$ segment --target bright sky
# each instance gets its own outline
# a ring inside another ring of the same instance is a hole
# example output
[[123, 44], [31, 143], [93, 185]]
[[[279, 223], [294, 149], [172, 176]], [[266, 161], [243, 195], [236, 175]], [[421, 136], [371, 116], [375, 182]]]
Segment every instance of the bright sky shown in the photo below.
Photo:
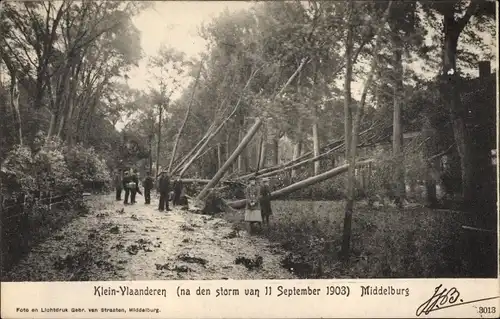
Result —
[[[156, 1], [152, 7], [134, 18], [134, 23], [141, 32], [141, 41], [144, 57], [137, 68], [133, 69], [129, 74], [128, 82], [131, 87], [142, 90], [147, 90], [152, 86], [158, 88], [159, 84], [151, 78], [152, 74], [147, 67], [148, 57], [155, 56], [162, 43], [187, 54], [187, 58], [194, 57], [206, 49], [206, 43], [197, 33], [202, 23], [212, 20], [226, 9], [232, 12], [250, 8], [253, 4], [252, 2], [234, 1]], [[352, 86], [354, 99], [360, 96], [364, 82], [353, 82]], [[425, 73], [421, 64], [417, 62], [412, 64], [411, 68], [428, 76], [435, 75]], [[181, 88], [170, 98], [175, 99], [180, 96]], [[116, 128], [121, 129], [124, 124], [120, 122]], [[187, 80], [182, 82], [187, 85]]]
[[[134, 67], [129, 74], [128, 84], [133, 88], [146, 91], [151, 87], [159, 88], [159, 85], [147, 67], [149, 58], [156, 55], [162, 44], [168, 46], [185, 53], [187, 58], [196, 57], [206, 49], [206, 43], [198, 34], [198, 30], [203, 23], [207, 23], [225, 10], [232, 12], [251, 7], [252, 2], [208, 1], [156, 1], [150, 9], [144, 11], [133, 19], [134, 24], [141, 32], [141, 44], [144, 56], [138, 67]], [[116, 129], [120, 130], [126, 125], [127, 119], [117, 122]], [[182, 91], [182, 87], [170, 97], [173, 99], [177, 99]], [[188, 83], [187, 79], [184, 84]]]
[[250, 7], [252, 2], [204, 1], [156, 1], [152, 9], [148, 9], [141, 14], [134, 18], [134, 24], [142, 33], [141, 45], [145, 56], [141, 62], [139, 68], [135, 68], [130, 74], [129, 85], [138, 89], [147, 89], [149, 76], [146, 66], [148, 57], [155, 55], [162, 44], [165, 44], [185, 53], [188, 57], [194, 57], [205, 50], [206, 44], [202, 38], [198, 36], [198, 29], [203, 22], [208, 22], [223, 12], [226, 8], [230, 11], [236, 11]]

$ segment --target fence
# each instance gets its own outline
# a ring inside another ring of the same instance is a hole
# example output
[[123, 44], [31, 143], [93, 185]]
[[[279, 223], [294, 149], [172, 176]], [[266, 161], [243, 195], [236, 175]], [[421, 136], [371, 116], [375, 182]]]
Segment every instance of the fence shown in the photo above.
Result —
[[58, 194], [50, 192], [46, 193], [42, 192], [35, 192], [35, 194], [19, 194], [14, 198], [2, 198], [1, 202], [2, 206], [0, 222], [1, 242], [1, 258], [0, 269], [2, 273], [2, 280], [4, 276], [4, 272], [9, 270], [38, 240], [46, 235], [55, 227], [59, 224], [67, 210], [62, 210], [58, 213], [54, 213], [56, 205], [64, 203], [68, 198], [68, 194]]
[[[0, 193], [1, 212], [0, 221], [1, 248], [0, 255], [0, 269], [1, 277], [3, 280], [5, 272], [9, 271], [16, 262], [18, 262], [25, 253], [29, 252], [33, 245], [49, 234], [55, 229], [63, 225], [77, 215], [81, 210], [77, 208], [71, 209], [75, 202], [83, 199], [85, 192], [94, 194], [108, 192], [108, 186], [106, 182], [102, 181], [89, 181], [83, 183], [83, 192], [64, 194], [50, 191], [36, 191], [28, 194], [22, 193], [18, 193], [11, 197], [5, 197]], [[63, 209], [57, 209], [60, 204], [69, 204]], [[81, 197], [77, 196], [80, 193]]]

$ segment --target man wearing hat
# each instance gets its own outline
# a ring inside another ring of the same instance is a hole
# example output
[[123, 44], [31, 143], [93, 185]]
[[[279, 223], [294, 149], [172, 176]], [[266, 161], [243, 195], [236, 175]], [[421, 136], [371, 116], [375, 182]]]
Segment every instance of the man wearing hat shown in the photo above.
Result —
[[130, 191], [130, 185], [133, 184], [133, 180], [128, 171], [124, 171], [124, 176], [122, 180], [123, 188], [125, 191], [125, 193], [124, 204], [127, 205], [129, 204], [128, 199], [129, 201]]
[[153, 177], [152, 179], [151, 174], [148, 170], [147, 175], [143, 182], [144, 191], [144, 195], [145, 203], [146, 205], [150, 204], [151, 198], [151, 189], [153, 188], [154, 184]]
[[166, 211], [170, 211], [168, 200], [169, 202], [170, 183], [170, 179], [168, 175], [167, 171], [162, 171], [160, 175], [160, 178], [158, 184], [158, 190], [160, 194], [159, 205], [158, 211], [164, 211], [166, 208]]
[[122, 183], [122, 173], [120, 170], [116, 170], [114, 174], [114, 176], [113, 180], [116, 192], [116, 199], [117, 201], [121, 201], [121, 195], [123, 186]]
[[173, 186], [173, 197], [172, 202], [174, 206], [180, 205], [180, 201], [183, 189], [183, 184], [181, 180], [177, 177], [174, 179]]
[[260, 188], [260, 203], [261, 215], [263, 220], [263, 224], [267, 226], [269, 226], [269, 219], [271, 214], [272, 216], [271, 200], [270, 198], [271, 192], [268, 178], [263, 178], [262, 180], [262, 184]]

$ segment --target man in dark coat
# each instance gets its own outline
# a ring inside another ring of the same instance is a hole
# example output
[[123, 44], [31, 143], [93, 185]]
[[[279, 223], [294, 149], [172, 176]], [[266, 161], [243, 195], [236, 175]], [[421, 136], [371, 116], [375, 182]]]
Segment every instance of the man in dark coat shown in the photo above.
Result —
[[170, 211], [168, 202], [169, 200], [170, 183], [170, 179], [166, 171], [162, 171], [158, 184], [158, 190], [160, 194], [159, 206], [158, 210], [163, 212], [166, 208], [166, 211]]
[[150, 204], [151, 198], [151, 189], [153, 188], [154, 184], [153, 178], [152, 178], [150, 173], [148, 170], [147, 175], [143, 182], [144, 192], [145, 204]]
[[128, 171], [124, 171], [124, 176], [122, 180], [123, 189], [125, 190], [125, 194], [124, 203], [126, 205], [128, 205], [128, 201], [130, 194], [130, 189], [129, 184], [134, 181], [132, 181], [132, 177], [130, 175]]
[[270, 196], [271, 192], [269, 184], [269, 180], [265, 177], [262, 181], [262, 184], [260, 188], [260, 205], [261, 213], [263, 221], [263, 224], [269, 226], [269, 218], [272, 213], [271, 203]]
[[135, 198], [137, 193], [142, 194], [139, 188], [139, 180], [137, 170], [134, 169], [132, 174], [131, 177], [133, 184], [130, 184], [129, 182], [130, 187], [131, 203], [131, 204], [135, 204], [136, 202]]
[[173, 183], [173, 189], [174, 193], [173, 200], [173, 204], [174, 206], [181, 205], [181, 197], [183, 188], [183, 184], [181, 180], [178, 178], [177, 177]]
[[116, 192], [116, 200], [119, 201], [121, 200], [122, 186], [122, 175], [120, 171], [118, 170], [115, 171], [114, 181], [114, 185]]

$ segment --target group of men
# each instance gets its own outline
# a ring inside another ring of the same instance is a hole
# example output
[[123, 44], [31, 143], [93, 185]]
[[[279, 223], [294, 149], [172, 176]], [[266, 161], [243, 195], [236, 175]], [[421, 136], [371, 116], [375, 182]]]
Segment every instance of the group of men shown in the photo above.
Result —
[[[132, 170], [132, 172], [126, 170], [122, 172], [118, 171], [115, 172], [114, 180], [114, 184], [116, 191], [116, 200], [121, 202], [121, 195], [123, 190], [125, 192], [124, 205], [132, 205], [136, 203], [136, 194], [138, 193], [144, 196], [145, 204], [148, 205], [151, 203], [151, 190], [154, 188], [155, 182], [150, 172], [147, 172], [142, 184], [144, 190], [144, 194], [140, 191], [139, 184], [139, 179], [137, 170]], [[174, 206], [179, 205], [187, 205], [187, 200], [183, 192], [183, 187], [181, 179], [176, 179], [173, 184], [173, 193], [171, 190], [170, 181], [170, 177], [166, 171], [162, 171], [159, 175], [157, 181], [157, 192], [160, 194], [158, 210], [161, 211], [170, 211], [169, 205], [169, 201], [172, 200]]]
[[[271, 193], [268, 178], [260, 179], [256, 176], [250, 178], [249, 183], [245, 191], [246, 198], [245, 221], [249, 222], [251, 226], [258, 224], [269, 225], [269, 219], [272, 214], [271, 201]], [[125, 170], [122, 175], [120, 171], [115, 172], [114, 185], [116, 189], [116, 200], [120, 202], [122, 190], [125, 191], [124, 205], [129, 205], [129, 196], [131, 205], [136, 204], [136, 194], [138, 193], [144, 196], [146, 206], [151, 203], [151, 190], [154, 188], [155, 182], [150, 172], [146, 172], [146, 176], [142, 183], [144, 190], [144, 195], [140, 190], [137, 169], [130, 172]], [[162, 171], [159, 175], [157, 181], [157, 190], [159, 194], [159, 202], [158, 211], [170, 211], [169, 202], [171, 199], [174, 206], [179, 205], [187, 205], [187, 199], [185, 195], [182, 182], [179, 178], [175, 178], [172, 189], [170, 183], [170, 177], [167, 171]]]

